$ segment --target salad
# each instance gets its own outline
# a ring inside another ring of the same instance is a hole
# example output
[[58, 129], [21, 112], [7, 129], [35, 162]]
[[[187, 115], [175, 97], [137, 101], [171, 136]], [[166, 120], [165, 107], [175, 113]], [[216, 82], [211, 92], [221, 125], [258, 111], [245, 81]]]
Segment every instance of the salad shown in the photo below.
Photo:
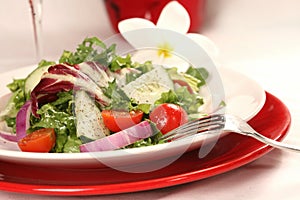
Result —
[[42, 60], [35, 69], [24, 79], [15, 79], [7, 85], [11, 92], [7, 98], [9, 98], [5, 108], [0, 113], [0, 124], [10, 131], [0, 131], [0, 136], [4, 141], [15, 142], [22, 151], [35, 152], [68, 153], [113, 150], [123, 148], [132, 148], [153, 145], [163, 143], [159, 139], [161, 135], [166, 133], [188, 121], [194, 116], [199, 114], [199, 110], [204, 103], [203, 99], [199, 94], [200, 87], [204, 85], [209, 73], [203, 68], [195, 68], [191, 66], [184, 72], [179, 72], [178, 67], [166, 68], [154, 64], [150, 61], [140, 63], [132, 62], [131, 55], [121, 56], [115, 54], [116, 44], [107, 47], [98, 37], [86, 38], [74, 52], [64, 51], [58, 62]]

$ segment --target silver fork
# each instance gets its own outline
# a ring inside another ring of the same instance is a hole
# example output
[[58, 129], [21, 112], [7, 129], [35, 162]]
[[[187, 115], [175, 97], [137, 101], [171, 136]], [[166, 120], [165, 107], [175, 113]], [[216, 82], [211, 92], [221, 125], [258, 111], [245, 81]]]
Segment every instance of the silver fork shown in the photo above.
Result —
[[264, 136], [256, 131], [245, 121], [238, 117], [232, 115], [224, 114], [212, 114], [214, 115], [209, 115], [189, 122], [177, 128], [162, 136], [160, 139], [164, 141], [169, 141], [181, 139], [190, 136], [197, 134], [205, 134], [216, 133], [216, 131], [224, 132], [231, 132], [236, 133], [254, 138], [259, 141], [275, 148], [284, 150], [288, 150], [300, 153], [300, 147], [298, 146], [286, 144], [269, 138]]

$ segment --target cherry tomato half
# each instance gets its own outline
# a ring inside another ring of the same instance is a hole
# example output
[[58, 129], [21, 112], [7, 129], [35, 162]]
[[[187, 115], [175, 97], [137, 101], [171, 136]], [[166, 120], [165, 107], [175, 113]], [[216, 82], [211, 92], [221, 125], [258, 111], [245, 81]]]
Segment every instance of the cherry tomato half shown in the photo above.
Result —
[[56, 140], [56, 136], [55, 132], [53, 128], [42, 128], [44, 129], [40, 129], [29, 134], [22, 139], [18, 141], [18, 145], [21, 150], [27, 152], [48, 152], [54, 147]]
[[128, 111], [121, 111], [107, 110], [103, 110], [101, 113], [105, 126], [111, 131], [116, 132], [123, 130], [139, 123], [140, 122], [141, 122], [143, 116], [143, 112], [139, 110], [127, 112]]
[[150, 114], [150, 120], [155, 123], [158, 129], [164, 134], [174, 129], [187, 122], [188, 122], [188, 116], [186, 112], [183, 108], [178, 105], [169, 103], [165, 103], [156, 107]]

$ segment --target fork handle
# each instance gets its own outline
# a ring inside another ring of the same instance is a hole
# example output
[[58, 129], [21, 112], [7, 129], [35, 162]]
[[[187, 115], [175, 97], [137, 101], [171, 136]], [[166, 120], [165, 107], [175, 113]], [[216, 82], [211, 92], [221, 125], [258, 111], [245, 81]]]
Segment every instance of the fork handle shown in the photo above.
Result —
[[280, 142], [269, 138], [262, 135], [257, 132], [250, 132], [252, 133], [242, 132], [246, 135], [254, 138], [260, 141], [261, 142], [278, 149], [287, 150], [295, 152], [300, 153], [300, 147], [295, 145], [292, 145]]

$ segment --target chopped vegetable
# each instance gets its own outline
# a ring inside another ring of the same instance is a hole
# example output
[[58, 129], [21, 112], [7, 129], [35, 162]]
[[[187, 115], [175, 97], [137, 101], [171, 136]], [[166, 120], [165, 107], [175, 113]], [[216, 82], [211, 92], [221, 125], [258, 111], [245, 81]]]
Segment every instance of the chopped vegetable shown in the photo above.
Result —
[[92, 80], [100, 87], [108, 87], [108, 83], [112, 81], [113, 81], [113, 77], [109, 77], [111, 76], [107, 73], [107, 67], [95, 62], [86, 62], [79, 64], [75, 67], [79, 69], [79, 71], [86, 75]]
[[157, 101], [153, 104], [158, 105], [165, 103], [172, 103], [180, 105], [188, 114], [191, 114], [198, 113], [199, 108], [204, 104], [203, 98], [198, 95], [200, 94], [191, 94], [186, 87], [180, 87], [174, 91], [172, 90], [167, 91], [169, 92], [162, 93], [161, 98], [157, 100]]
[[142, 75], [146, 73], [151, 71], [154, 68], [152, 63], [149, 61], [145, 61], [147, 62], [140, 64], [142, 63], [134, 63], [134, 68], [132, 69], [136, 70], [132, 72], [134, 73], [130, 73], [126, 74], [126, 84], [127, 84], [135, 80]]
[[[65, 150], [65, 146], [68, 141], [72, 138], [72, 141], [77, 140], [81, 141], [77, 138], [76, 131], [75, 117], [73, 112], [74, 104], [74, 97], [72, 92], [62, 92], [57, 94], [58, 98], [57, 100], [47, 104], [43, 105], [37, 112], [40, 118], [36, 118], [33, 116], [31, 116], [31, 127], [30, 131], [32, 131], [43, 128], [54, 128], [56, 133], [56, 144], [53, 152], [59, 153], [66, 152], [70, 151]], [[79, 152], [79, 145], [77, 150]], [[74, 141], [74, 146], [76, 143]]]
[[16, 121], [16, 116], [18, 112], [18, 111], [23, 105], [26, 101], [26, 95], [24, 90], [24, 86], [25, 80], [23, 79], [14, 79], [12, 83], [8, 84], [7, 86], [10, 90], [12, 93], [13, 94], [9, 94], [9, 99], [5, 108], [0, 114], [0, 120], [2, 120], [4, 119], [9, 127], [13, 128], [13, 132], [15, 132]]
[[16, 113], [17, 112], [15, 108], [15, 104], [13, 100], [14, 100], [14, 95], [11, 93], [5, 95], [1, 97], [2, 102], [1, 103], [5, 104], [5, 105], [4, 109], [0, 111], [0, 120], [2, 120], [9, 116], [12, 117], [14, 117]]
[[31, 128], [30, 127], [30, 122], [31, 106], [31, 102], [30, 100], [26, 102], [25, 103], [20, 109], [16, 117], [16, 135], [18, 140], [22, 139], [23, 138], [27, 135], [27, 129]]
[[35, 87], [31, 93], [32, 105], [32, 111], [35, 116], [38, 117], [37, 113], [38, 107], [39, 109], [39, 104], [47, 103], [57, 99], [57, 92], [70, 91], [76, 88], [76, 90], [81, 89], [86, 91], [94, 95], [96, 100], [102, 105], [105, 106], [109, 105], [110, 100], [104, 95], [101, 89], [89, 76], [84, 73], [80, 71], [80, 67], [72, 66], [64, 64], [59, 64], [51, 67], [47, 70], [49, 71], [43, 75], [41, 80], [37, 86]]
[[103, 119], [102, 118], [100, 109], [97, 106], [94, 100], [84, 91], [76, 91], [75, 100], [75, 113], [76, 119], [77, 137], [85, 136], [86, 137], [90, 139], [94, 140], [105, 137], [107, 135], [109, 135], [109, 131], [104, 125]]
[[198, 87], [200, 87], [206, 84], [206, 81], [204, 81], [208, 78], [209, 74], [208, 71], [204, 68], [199, 68], [189, 67], [189, 68], [186, 72], [186, 74], [190, 75], [198, 79], [199, 80], [201, 81], [198, 83]]
[[123, 68], [130, 68], [132, 64], [131, 60], [131, 56], [128, 54], [125, 58], [123, 57], [117, 57], [117, 56], [113, 58], [111, 63], [110, 66], [110, 70], [113, 72], [120, 70]]
[[103, 110], [101, 114], [102, 114], [103, 120], [105, 125], [110, 131], [114, 132], [118, 132], [125, 129], [137, 124], [141, 122], [144, 113], [143, 112], [139, 110], [133, 111], [128, 112], [128, 111], [107, 110]]
[[105, 96], [111, 99], [110, 105], [104, 109], [126, 110], [128, 110], [130, 106], [131, 101], [129, 97], [126, 95], [122, 89], [120, 89], [116, 82], [116, 80], [113, 81], [108, 83], [108, 87], [103, 89], [104, 93]]
[[0, 139], [3, 139], [5, 141], [17, 142], [18, 140], [15, 134], [14, 136], [12, 133], [3, 131], [1, 129], [0, 135]]
[[38, 152], [45, 153], [50, 152], [50, 150], [54, 147], [56, 138], [54, 129], [52, 128], [43, 128], [45, 129], [40, 129], [29, 134], [25, 137], [19, 141], [18, 140], [18, 145], [21, 150], [27, 152]]
[[42, 66], [40, 66], [34, 70], [34, 71], [29, 74], [25, 80], [25, 82], [24, 89], [26, 94], [30, 93], [36, 86], [40, 81], [41, 78], [43, 74], [47, 72], [49, 67], [52, 65], [55, 65], [55, 63], [51, 62], [49, 62], [47, 66], [46, 63], [42, 64]]
[[113, 134], [109, 136], [103, 138], [89, 143], [83, 144], [79, 147], [81, 152], [86, 152], [105, 151], [119, 149], [126, 146], [145, 138], [152, 136], [152, 130], [151, 126], [148, 121], [144, 121], [140, 123], [129, 128]]
[[154, 109], [150, 114], [150, 120], [155, 123], [158, 129], [164, 134], [174, 129], [187, 122], [188, 122], [188, 116], [185, 110], [181, 107], [175, 104], [166, 103], [162, 104], [161, 104]]
[[144, 103], [152, 105], [158, 99], [159, 99], [162, 93], [171, 90], [169, 89], [174, 89], [174, 85], [168, 74], [165, 69], [161, 66], [155, 66], [155, 68], [149, 72], [146, 73], [142, 75], [135, 80], [126, 85], [122, 88], [125, 93], [132, 98], [134, 98], [137, 102], [138, 103]]

